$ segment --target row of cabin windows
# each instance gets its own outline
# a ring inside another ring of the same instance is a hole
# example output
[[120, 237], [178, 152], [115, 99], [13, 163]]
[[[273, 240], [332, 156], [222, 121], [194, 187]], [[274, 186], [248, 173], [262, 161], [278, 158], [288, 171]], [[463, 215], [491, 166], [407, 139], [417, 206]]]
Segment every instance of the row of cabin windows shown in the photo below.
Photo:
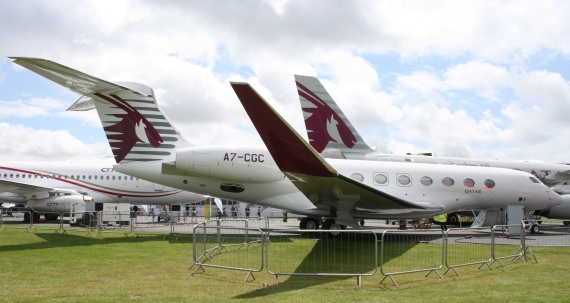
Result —
[[[412, 182], [411, 176], [407, 174], [396, 174], [396, 180], [399, 186], [411, 186]], [[387, 173], [375, 173], [373, 178], [376, 185], [388, 185], [389, 178]], [[427, 176], [423, 176], [420, 180], [420, 183], [425, 186], [429, 186], [433, 184], [433, 179]], [[455, 182], [452, 178], [446, 177], [442, 179], [442, 185], [449, 187], [453, 186]], [[467, 187], [475, 187], [475, 181], [469, 178], [463, 179], [463, 185]], [[495, 182], [490, 179], [486, 179], [484, 182], [485, 187], [490, 188], [495, 188]], [[352, 179], [362, 182], [364, 178], [361, 174], [357, 173], [351, 175]], [[531, 182], [537, 183], [532, 179], [531, 176]]]
[[[102, 176], [93, 175], [95, 176], [89, 175], [73, 175], [69, 176], [65, 175], [34, 175], [28, 174], [27, 177], [30, 178], [43, 178], [68, 179], [68, 178], [72, 179], [83, 180], [87, 179], [90, 180], [92, 179], [97, 180], [97, 179], [104, 180], [130, 180], [139, 180], [139, 178], [135, 178], [131, 176]], [[10, 178], [17, 177], [15, 178], [20, 178], [20, 174], [9, 174], [4, 173], [3, 177], [5, 178], [9, 177]], [[21, 177], [26, 178], [26, 174], [22, 174]]]

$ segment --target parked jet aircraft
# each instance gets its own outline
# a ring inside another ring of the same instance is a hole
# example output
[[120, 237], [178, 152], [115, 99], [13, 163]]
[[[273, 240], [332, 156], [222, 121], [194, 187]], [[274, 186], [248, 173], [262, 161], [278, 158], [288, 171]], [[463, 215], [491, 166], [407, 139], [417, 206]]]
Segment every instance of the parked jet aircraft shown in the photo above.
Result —
[[[7, 203], [24, 204], [35, 211], [57, 213], [70, 211], [70, 206], [78, 203], [89, 202], [112, 203], [149, 204], [157, 205], [198, 203], [206, 198], [202, 195], [171, 188], [113, 171], [112, 165], [99, 163], [73, 163], [39, 162], [34, 163], [0, 162], [0, 203]], [[51, 219], [57, 219], [57, 214], [50, 214]]]
[[351, 159], [363, 159], [381, 161], [454, 165], [506, 168], [520, 170], [532, 174], [548, 186], [552, 186], [570, 179], [570, 166], [561, 164], [547, 164], [540, 161], [507, 161], [480, 159], [473, 159], [454, 157], [445, 157], [427, 156], [423, 154], [415, 155], [410, 154], [402, 155], [389, 154], [377, 152], [367, 145], [340, 108], [326, 90], [319, 80], [315, 77], [295, 75], [296, 83], [300, 100], [311, 145], [320, 153], [327, 158], [332, 157]]
[[[541, 161], [507, 161], [428, 156], [424, 155], [399, 155], [380, 153], [375, 151], [365, 143], [360, 135], [321, 83], [316, 77], [295, 75], [296, 84], [305, 120], [307, 132], [311, 145], [326, 158], [359, 159], [377, 161], [452, 165], [490, 167], [513, 169], [527, 172], [538, 178], [547, 186], [552, 186], [570, 180], [570, 170], [568, 165], [558, 164], [546, 164]], [[553, 218], [564, 219], [570, 219], [570, 195], [562, 195], [565, 202], [559, 206], [537, 210], [536, 214]]]
[[356, 219], [371, 218], [393, 219], [408, 218], [420, 218], [464, 208], [492, 208], [504, 205], [523, 204], [536, 209], [560, 204], [563, 200], [533, 176], [523, 172], [492, 168], [484, 169], [469, 167], [420, 165], [414, 166], [386, 162], [350, 161], [336, 159], [324, 160], [248, 85], [233, 83], [233, 87], [269, 150], [263, 148], [211, 146], [189, 147], [180, 145], [178, 133], [157, 106], [151, 88], [139, 84], [135, 90], [133, 85], [126, 86], [105, 81], [47, 60], [28, 58], [14, 58], [16, 63], [93, 100], [118, 164], [113, 167], [116, 171], [176, 188], [232, 200], [273, 207], [309, 216], [301, 221], [301, 228], [317, 228], [320, 223], [319, 217], [329, 217], [323, 224], [324, 229], [336, 229], [346, 225], [357, 226]]

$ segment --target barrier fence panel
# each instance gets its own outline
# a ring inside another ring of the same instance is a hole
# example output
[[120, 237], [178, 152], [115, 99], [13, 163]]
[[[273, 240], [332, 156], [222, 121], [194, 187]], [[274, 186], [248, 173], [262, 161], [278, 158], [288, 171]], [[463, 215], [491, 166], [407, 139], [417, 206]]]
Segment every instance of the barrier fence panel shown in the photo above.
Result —
[[446, 235], [446, 245], [445, 264], [447, 269], [444, 273], [444, 275], [451, 270], [457, 275], [459, 275], [455, 268], [463, 266], [474, 265], [480, 264], [479, 269], [485, 264], [489, 269], [493, 269], [489, 265], [492, 260], [492, 228], [488, 227], [483, 227], [479, 228], [452, 228], [447, 230]]
[[135, 234], [135, 238], [141, 235], [162, 235], [164, 239], [165, 237], [172, 233], [172, 224], [168, 221], [163, 221], [165, 220], [158, 221], [158, 216], [152, 213], [138, 214], [132, 213], [132, 220], [131, 231]]
[[381, 284], [387, 277], [391, 279], [394, 285], [398, 285], [393, 277], [394, 275], [418, 272], [427, 272], [426, 277], [434, 271], [441, 279], [442, 277], [437, 270], [443, 268], [445, 243], [445, 233], [440, 230], [424, 230], [402, 231], [388, 230], [383, 232], [381, 241], [380, 258], [380, 266], [381, 272], [384, 276], [380, 282]]
[[[497, 225], [493, 227], [492, 238], [492, 250], [493, 260], [491, 264], [497, 262], [504, 267], [504, 264], [500, 261], [503, 259], [511, 259], [511, 261], [518, 260], [525, 262], [522, 258], [525, 253], [524, 241], [525, 233], [525, 228], [524, 224], [516, 224], [511, 225]], [[513, 232], [514, 229], [517, 232]]]
[[85, 232], [87, 236], [94, 231], [98, 232], [98, 227], [96, 217], [97, 219], [97, 212], [76, 212], [70, 215], [68, 220], [64, 219], [62, 227], [63, 233], [78, 232]]
[[58, 233], [62, 229], [64, 221], [64, 214], [57, 212], [47, 212], [40, 215], [39, 212], [37, 215], [32, 212], [32, 229], [36, 231], [41, 230], [53, 230], [54, 233]]
[[249, 272], [245, 277], [244, 282], [251, 276], [254, 280], [253, 272], [259, 272], [263, 269], [264, 245], [254, 245], [263, 242], [264, 234], [260, 229], [250, 229], [246, 228], [222, 226], [221, 220], [215, 220], [216, 226], [208, 226], [212, 222], [205, 222], [194, 227], [193, 240], [193, 259], [194, 263], [190, 268], [195, 265], [197, 266], [192, 275], [196, 274], [198, 270], [205, 271], [204, 267], [212, 267], [243, 271]]
[[378, 265], [378, 257], [377, 235], [372, 231], [359, 231], [349, 230], [335, 231], [336, 237], [327, 230], [312, 230], [308, 232], [304, 230], [289, 231], [281, 230], [271, 230], [268, 234], [271, 242], [267, 241], [266, 257], [267, 271], [276, 276], [276, 284], [278, 284], [280, 275], [303, 275], [308, 276], [312, 275], [329, 276], [357, 276], [357, 285], [361, 286], [362, 276], [370, 276], [376, 273]]
[[[4, 210], [3, 215], [2, 221], [2, 225], [3, 229], [22, 229], [27, 233], [32, 227], [32, 219], [34, 215], [32, 212], [23, 210]], [[35, 216], [39, 216], [39, 214], [35, 213]]]
[[566, 247], [570, 247], [570, 226], [566, 225], [559, 221], [560, 222], [544, 223], [539, 225], [540, 231], [537, 233], [529, 232], [525, 237], [525, 242], [527, 248], [535, 246], [547, 246]]

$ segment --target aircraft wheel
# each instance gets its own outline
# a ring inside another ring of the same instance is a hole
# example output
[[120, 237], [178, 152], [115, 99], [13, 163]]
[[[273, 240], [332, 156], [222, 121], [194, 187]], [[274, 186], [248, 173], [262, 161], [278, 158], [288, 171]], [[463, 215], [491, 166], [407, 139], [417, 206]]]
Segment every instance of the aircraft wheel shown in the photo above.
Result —
[[335, 237], [340, 235], [341, 233], [339, 232], [337, 232], [346, 228], [346, 226], [339, 224], [338, 225], [335, 221], [335, 219], [327, 219], [323, 224], [322, 229], [325, 230], [330, 230], [330, 235]]
[[567, 226], [570, 225], [570, 221], [563, 221], [563, 225]]
[[317, 230], [319, 227], [319, 223], [317, 219], [315, 218], [309, 217], [305, 217], [307, 218], [303, 218], [300, 223], [300, 229], [305, 230]]
[[536, 234], [538, 234], [540, 231], [540, 227], [537, 225], [532, 225], [530, 229], [531, 233]]
[[450, 214], [448, 217], [447, 223], [450, 224], [457, 224], [459, 220], [457, 215], [455, 214]]
[[363, 220], [359, 220], [359, 224], [360, 226], [364, 226], [365, 225], [365, 221]]
[[30, 220], [30, 213], [26, 212], [25, 214], [24, 212], [24, 222], [29, 222]]
[[40, 219], [40, 213], [34, 212], [33, 213], [33, 221], [39, 221]]
[[59, 215], [57, 214], [44, 214], [44, 216], [47, 222], [48, 221], [55, 221], [57, 220]]

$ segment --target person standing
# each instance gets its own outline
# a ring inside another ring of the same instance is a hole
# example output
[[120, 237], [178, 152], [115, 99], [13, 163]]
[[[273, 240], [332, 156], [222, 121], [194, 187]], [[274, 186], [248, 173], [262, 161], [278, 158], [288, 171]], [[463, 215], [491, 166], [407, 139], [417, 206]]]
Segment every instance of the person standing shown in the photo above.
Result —
[[257, 211], [258, 217], [261, 217], [261, 209], [262, 208], [258, 207], [258, 213]]
[[440, 224], [442, 232], [447, 230], [446, 222], [447, 224], [447, 213], [443, 213], [445, 214], [441, 214], [435, 217], [434, 216], [434, 220], [438, 222]]
[[249, 218], [250, 212], [250, 208], [249, 203], [247, 206], [246, 204], [245, 213], [247, 218]]

